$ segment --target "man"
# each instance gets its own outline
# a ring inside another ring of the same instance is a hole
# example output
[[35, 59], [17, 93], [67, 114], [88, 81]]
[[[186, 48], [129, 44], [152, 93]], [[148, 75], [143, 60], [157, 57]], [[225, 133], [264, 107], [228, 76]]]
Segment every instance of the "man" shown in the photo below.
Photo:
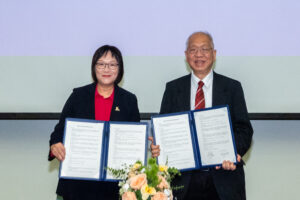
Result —
[[220, 167], [204, 170], [199, 170], [187, 172], [183, 172], [181, 177], [175, 180], [173, 185], [184, 185], [184, 189], [173, 192], [177, 199], [207, 199], [212, 200], [216, 199], [227, 200], [237, 200], [246, 199], [245, 190], [245, 180], [244, 176], [242, 156], [246, 153], [250, 146], [253, 134], [253, 130], [249, 120], [243, 92], [241, 85], [238, 81], [229, 78], [215, 73], [212, 69], [214, 63], [216, 59], [216, 52], [211, 34], [204, 32], [195, 32], [188, 39], [185, 54], [187, 62], [192, 70], [192, 73], [167, 83], [162, 102], [160, 112], [161, 114], [178, 112], [197, 109], [206, 108], [214, 106], [227, 104], [229, 106], [238, 156], [237, 155], [238, 164], [236, 165], [229, 161], [224, 161]]

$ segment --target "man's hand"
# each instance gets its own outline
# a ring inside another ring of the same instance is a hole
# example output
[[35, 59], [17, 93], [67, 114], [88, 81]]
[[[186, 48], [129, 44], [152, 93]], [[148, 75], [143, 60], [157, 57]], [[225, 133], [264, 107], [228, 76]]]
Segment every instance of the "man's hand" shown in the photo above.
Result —
[[60, 142], [52, 145], [51, 146], [50, 148], [52, 153], [59, 161], [63, 161], [65, 158], [65, 149], [64, 145]]
[[[224, 162], [223, 160], [222, 167], [224, 170], [229, 170], [234, 171], [236, 169], [236, 165], [232, 162], [227, 160], [227, 161], [225, 160]], [[239, 162], [241, 161], [241, 157], [238, 153], [237, 155], [237, 161]], [[218, 171], [221, 167], [220, 166], [216, 166], [216, 168]]]
[[158, 145], [154, 145], [153, 142], [153, 137], [148, 137], [148, 140], [151, 141], [150, 150], [151, 148], [151, 153], [153, 158], [156, 157], [158, 157], [160, 154], [160, 146]]

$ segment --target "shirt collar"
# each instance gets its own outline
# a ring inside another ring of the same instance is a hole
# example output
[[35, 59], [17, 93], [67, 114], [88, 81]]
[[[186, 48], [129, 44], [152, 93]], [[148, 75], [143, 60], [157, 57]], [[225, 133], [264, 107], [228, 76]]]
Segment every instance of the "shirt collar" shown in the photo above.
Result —
[[96, 87], [95, 92], [95, 98], [100, 98], [110, 100], [112, 100], [114, 97], [115, 88], [114, 87], [113, 91], [109, 97], [105, 98], [101, 95], [99, 93], [97, 89], [97, 85]]
[[[204, 87], [209, 88], [211, 86], [213, 78], [213, 70], [209, 70], [211, 71], [204, 77], [205, 78], [201, 80], [204, 84]], [[193, 70], [191, 74], [192, 84], [198, 87], [198, 83], [200, 80], [194, 73]]]

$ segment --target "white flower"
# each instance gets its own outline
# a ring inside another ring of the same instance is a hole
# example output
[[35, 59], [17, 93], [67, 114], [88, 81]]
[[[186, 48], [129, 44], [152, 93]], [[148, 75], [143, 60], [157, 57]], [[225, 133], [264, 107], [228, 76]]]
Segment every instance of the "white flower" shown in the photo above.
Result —
[[164, 194], [169, 197], [171, 194], [170, 190], [168, 189], [164, 189]]
[[120, 181], [118, 184], [119, 187], [122, 187], [123, 186], [125, 182], [124, 181]]
[[127, 183], [123, 185], [124, 192], [125, 190], [126, 192], [129, 188], [129, 184]]
[[144, 167], [141, 171], [141, 173], [144, 173], [145, 172], [145, 168]]

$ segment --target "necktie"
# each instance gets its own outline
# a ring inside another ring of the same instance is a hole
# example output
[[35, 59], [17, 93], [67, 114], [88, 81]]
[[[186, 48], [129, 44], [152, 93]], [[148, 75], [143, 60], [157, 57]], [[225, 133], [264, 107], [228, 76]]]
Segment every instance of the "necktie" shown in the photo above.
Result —
[[195, 102], [195, 110], [197, 109], [201, 109], [205, 108], [205, 100], [204, 96], [203, 87], [204, 83], [201, 81], [199, 81], [198, 84], [198, 88], [196, 93]]

